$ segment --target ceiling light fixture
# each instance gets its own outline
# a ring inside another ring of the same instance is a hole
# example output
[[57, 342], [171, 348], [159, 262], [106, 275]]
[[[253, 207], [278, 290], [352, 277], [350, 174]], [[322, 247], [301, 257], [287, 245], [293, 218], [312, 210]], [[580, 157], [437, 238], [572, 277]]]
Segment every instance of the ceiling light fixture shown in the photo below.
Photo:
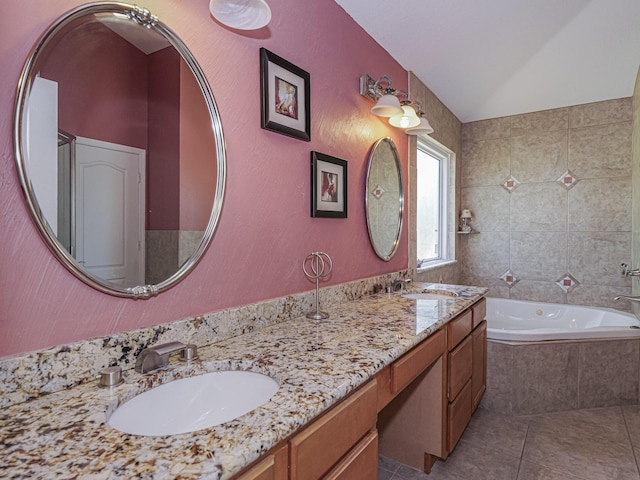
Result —
[[265, 0], [210, 0], [209, 9], [214, 18], [223, 24], [234, 29], [245, 30], [254, 30], [262, 28], [268, 24], [271, 19], [271, 9]]
[[388, 75], [383, 75], [375, 80], [367, 74], [360, 76], [360, 94], [365, 97], [377, 103], [371, 108], [371, 112], [378, 116], [389, 117], [389, 122], [392, 126], [404, 129], [407, 134], [416, 135], [433, 133], [433, 129], [425, 117], [423, 112], [419, 103], [411, 100], [406, 90], [392, 88], [392, 79]]

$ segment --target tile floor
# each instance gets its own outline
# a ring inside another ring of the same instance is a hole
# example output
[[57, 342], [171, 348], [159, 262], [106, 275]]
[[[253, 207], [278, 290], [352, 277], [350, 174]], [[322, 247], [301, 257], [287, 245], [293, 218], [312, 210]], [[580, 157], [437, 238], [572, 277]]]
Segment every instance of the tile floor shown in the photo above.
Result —
[[455, 451], [445, 462], [439, 461], [435, 464], [430, 475], [426, 475], [420, 471], [381, 456], [379, 462], [379, 480], [615, 480], [640, 479], [639, 467], [640, 457], [640, 406], [623, 406], [516, 417], [496, 414], [483, 409], [477, 410]]

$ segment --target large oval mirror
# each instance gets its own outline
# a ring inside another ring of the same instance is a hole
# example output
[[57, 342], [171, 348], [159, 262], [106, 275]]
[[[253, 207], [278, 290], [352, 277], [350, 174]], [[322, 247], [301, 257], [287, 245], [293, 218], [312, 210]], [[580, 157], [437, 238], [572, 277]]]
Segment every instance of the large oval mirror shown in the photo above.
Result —
[[30, 211], [42, 236], [57, 258], [75, 275], [93, 287], [116, 296], [146, 298], [170, 288], [186, 276], [202, 257], [212, 238], [221, 211], [225, 185], [226, 157], [220, 118], [211, 89], [197, 61], [177, 35], [147, 10], [121, 3], [101, 2], [79, 7], [60, 18], [42, 36], [25, 64], [20, 80], [16, 102], [14, 140], [18, 174]]
[[388, 261], [392, 258], [398, 247], [402, 226], [404, 206], [404, 196], [403, 181], [399, 155], [392, 139], [387, 137], [377, 141], [370, 152], [366, 183], [366, 216], [370, 240], [375, 252], [381, 259]]

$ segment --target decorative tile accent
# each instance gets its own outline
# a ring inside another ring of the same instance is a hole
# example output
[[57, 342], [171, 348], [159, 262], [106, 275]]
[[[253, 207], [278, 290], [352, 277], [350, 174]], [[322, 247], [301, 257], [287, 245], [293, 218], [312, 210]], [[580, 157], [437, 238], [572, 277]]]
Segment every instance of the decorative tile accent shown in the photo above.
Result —
[[556, 181], [560, 185], [567, 190], [569, 190], [578, 183], [579, 179], [569, 170], [568, 170], [560, 176]]
[[568, 293], [575, 289], [580, 284], [571, 274], [567, 273], [565, 275], [558, 279], [555, 283], [567, 293]]
[[510, 288], [512, 287], [520, 281], [520, 279], [515, 276], [511, 271], [512, 270], [508, 270], [508, 271], [502, 274], [499, 278], [505, 282], [509, 287]]
[[512, 192], [522, 183], [515, 178], [516, 177], [510, 176], [502, 183], [503, 188], [504, 188], [511, 193]]
[[385, 192], [385, 191], [382, 186], [378, 185], [375, 188], [372, 193], [373, 195], [376, 199], [380, 199], [381, 197]]

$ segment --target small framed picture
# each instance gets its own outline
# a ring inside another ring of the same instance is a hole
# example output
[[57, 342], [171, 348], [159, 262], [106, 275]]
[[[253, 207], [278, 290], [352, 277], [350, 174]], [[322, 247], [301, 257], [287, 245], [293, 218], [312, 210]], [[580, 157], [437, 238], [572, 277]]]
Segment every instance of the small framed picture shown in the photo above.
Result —
[[310, 128], [310, 74], [268, 50], [260, 48], [261, 64], [261, 92], [262, 114], [262, 128], [307, 141], [311, 141]]
[[347, 161], [317, 152], [311, 151], [311, 217], [347, 218]]

